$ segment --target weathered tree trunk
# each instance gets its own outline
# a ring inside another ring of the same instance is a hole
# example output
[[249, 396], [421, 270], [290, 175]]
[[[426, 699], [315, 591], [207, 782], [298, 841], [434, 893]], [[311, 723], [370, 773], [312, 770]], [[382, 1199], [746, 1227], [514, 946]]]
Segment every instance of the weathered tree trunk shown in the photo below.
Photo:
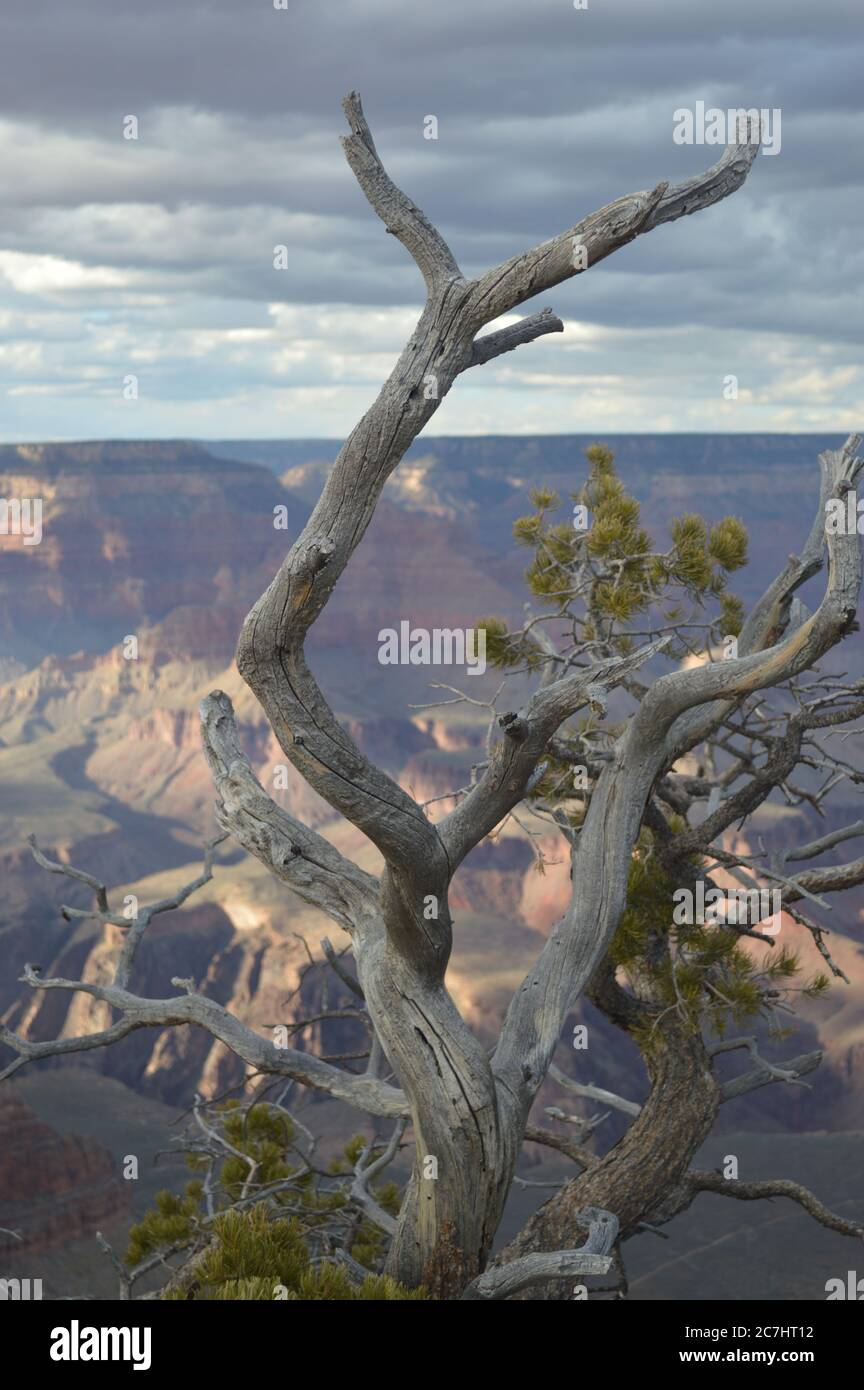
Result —
[[[693, 1158], [712, 1128], [720, 1102], [720, 1090], [699, 1031], [684, 1025], [672, 1014], [656, 1031], [656, 1040], [644, 1055], [651, 1082], [651, 1091], [640, 1113], [620, 1141], [592, 1166], [569, 1182], [538, 1210], [500, 1257], [502, 1263], [533, 1251], [575, 1248], [583, 1242], [587, 1230], [579, 1215], [586, 1206], [597, 1206], [615, 1213], [620, 1223], [620, 1239], [626, 1239], [645, 1221], [665, 1222], [681, 1205], [680, 1194]], [[556, 1300], [572, 1297], [572, 1283], [556, 1281], [524, 1291], [520, 1299]]]
[[511, 1180], [521, 1137], [509, 1114], [502, 1114], [487, 1050], [465, 1024], [442, 983], [424, 983], [384, 937], [370, 955], [360, 954], [359, 973], [369, 1011], [387, 1056], [398, 1075], [410, 1103], [415, 1145], [414, 1164], [386, 1271], [407, 1285], [426, 1284], [439, 1298], [454, 1298], [485, 1266]]

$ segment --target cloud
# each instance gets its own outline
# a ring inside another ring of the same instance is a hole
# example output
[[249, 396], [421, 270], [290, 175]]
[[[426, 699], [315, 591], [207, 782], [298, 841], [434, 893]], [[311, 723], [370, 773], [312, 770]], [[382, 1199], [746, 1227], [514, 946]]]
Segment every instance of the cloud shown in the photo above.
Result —
[[[568, 338], [544, 340], [461, 380], [432, 423], [432, 431], [628, 428], [787, 429], [845, 426], [862, 393], [852, 365], [862, 315], [860, 17], [857, 0], [727, 0], [721, 7], [694, 6], [691, 0], [592, 0], [583, 12], [562, 0], [441, 0], [433, 7], [399, 5], [396, 0], [293, 0], [287, 10], [212, 0], [205, 7], [125, 0], [37, 1], [0, 16], [0, 156], [8, 191], [0, 240], [0, 337], [14, 437], [201, 432], [232, 434], [340, 434], [349, 430], [400, 350], [420, 306], [422, 286], [411, 260], [373, 215], [345, 165], [337, 137], [345, 130], [338, 99], [360, 85], [379, 149], [391, 172], [441, 227], [469, 276], [573, 224], [581, 215], [628, 191], [686, 177], [714, 160], [716, 149], [673, 145], [673, 111], [695, 103], [782, 108], [782, 154], [758, 159], [746, 187], [720, 206], [644, 237], [546, 299], [568, 320]], [[143, 389], [133, 413], [115, 398], [125, 373], [140, 369]], [[742, 384], [734, 412], [716, 397], [716, 383], [739, 367]], [[124, 117], [138, 117], [138, 140], [123, 139]], [[438, 140], [423, 138], [428, 114], [438, 118]], [[273, 264], [279, 246], [288, 248], [284, 270]]]
[[23, 295], [38, 295], [46, 297], [69, 292], [124, 288], [130, 284], [133, 277], [119, 270], [103, 266], [86, 266], [79, 262], [50, 255], [38, 255], [12, 251], [0, 251], [0, 274], [14, 290]]

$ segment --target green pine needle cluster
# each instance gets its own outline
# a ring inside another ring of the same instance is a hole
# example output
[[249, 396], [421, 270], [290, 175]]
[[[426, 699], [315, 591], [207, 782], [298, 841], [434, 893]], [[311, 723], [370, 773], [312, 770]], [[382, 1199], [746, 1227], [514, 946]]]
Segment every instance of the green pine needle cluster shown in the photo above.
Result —
[[[234, 1147], [259, 1163], [255, 1182], [262, 1185], [288, 1177], [292, 1170], [285, 1157], [288, 1147], [295, 1137], [295, 1130], [289, 1118], [274, 1108], [264, 1105], [245, 1110], [233, 1104], [223, 1115], [223, 1129], [225, 1137]], [[229, 1156], [221, 1166], [220, 1183], [229, 1200], [238, 1199], [249, 1173], [249, 1165], [241, 1157]]]
[[[651, 998], [655, 1017], [674, 1006], [680, 1019], [695, 1031], [706, 1025], [722, 1037], [731, 1024], [743, 1024], [764, 1012], [766, 992], [786, 989], [801, 971], [797, 954], [784, 947], [767, 947], [765, 958], [759, 962], [741, 946], [737, 932], [719, 925], [673, 923], [674, 892], [681, 886], [664, 871], [654, 853], [651, 831], [643, 828], [630, 866], [626, 906], [610, 949], [610, 959], [630, 980], [641, 998]], [[815, 998], [823, 994], [831, 982], [820, 973], [801, 988], [806, 997]], [[638, 1040], [643, 1047], [651, 1044], [653, 1024], [649, 1023]], [[684, 827], [673, 819], [672, 829]], [[693, 858], [694, 873], [698, 871], [698, 860]]]
[[200, 1207], [202, 1192], [201, 1183], [188, 1183], [185, 1196], [180, 1196], [167, 1190], [157, 1192], [154, 1199], [156, 1206], [145, 1214], [141, 1222], [131, 1228], [126, 1255], [126, 1263], [133, 1267], [155, 1251], [182, 1247], [191, 1243], [195, 1230], [195, 1219]]
[[268, 1300], [297, 1301], [402, 1301], [426, 1299], [425, 1290], [409, 1290], [386, 1276], [370, 1275], [357, 1286], [343, 1267], [325, 1258], [313, 1264], [300, 1223], [295, 1217], [274, 1219], [261, 1204], [244, 1211], [231, 1210], [218, 1215], [213, 1224], [213, 1240], [197, 1263], [195, 1284], [192, 1289], [175, 1289], [166, 1294], [167, 1299], [234, 1301]]
[[[130, 1231], [125, 1263], [133, 1268], [152, 1254], [189, 1247], [215, 1232], [244, 1238], [236, 1256], [244, 1255], [243, 1271], [212, 1280], [215, 1292], [195, 1296], [226, 1298], [273, 1297], [271, 1273], [278, 1246], [262, 1244], [260, 1266], [249, 1258], [248, 1237], [260, 1229], [256, 1223], [236, 1227], [225, 1219], [242, 1215], [229, 1209], [241, 1196], [251, 1168], [239, 1154], [247, 1155], [259, 1165], [255, 1173], [255, 1192], [296, 1175], [290, 1189], [272, 1193], [266, 1200], [280, 1229], [278, 1250], [295, 1254], [300, 1226], [288, 1228], [287, 1220], [278, 1216], [280, 1206], [303, 1207], [303, 1224], [308, 1237], [327, 1226], [334, 1213], [344, 1209], [348, 1199], [340, 1185], [322, 1191], [290, 1153], [296, 1130], [287, 1115], [277, 1108], [262, 1104], [245, 1107], [231, 1100], [213, 1110], [224, 1137], [238, 1153], [226, 1153], [212, 1179], [219, 1214], [209, 1226], [205, 1221], [204, 1187], [200, 1177], [192, 1178], [182, 1196], [164, 1189], [155, 1195], [154, 1206]], [[392, 1283], [377, 1274], [385, 1253], [385, 1236], [373, 1222], [359, 1218], [354, 1224], [349, 1254], [357, 1263], [370, 1270], [372, 1292], [357, 1290], [339, 1266], [312, 1264], [308, 1245], [303, 1243], [304, 1265], [293, 1284], [275, 1280], [295, 1289], [314, 1287], [318, 1293], [296, 1292], [291, 1297], [385, 1298], [410, 1296], [405, 1292], [388, 1292]], [[330, 1163], [333, 1176], [350, 1175], [367, 1139], [360, 1133], [347, 1142], [343, 1156]], [[372, 1186], [377, 1203], [392, 1216], [398, 1215], [402, 1195], [396, 1182], [386, 1181]], [[192, 1152], [185, 1161], [193, 1174], [204, 1173], [210, 1160]], [[245, 1219], [255, 1213], [255, 1222], [275, 1220], [256, 1204], [242, 1213]], [[260, 1278], [267, 1287], [267, 1293], [249, 1292]], [[352, 1292], [326, 1293], [327, 1288], [343, 1290], [343, 1285]], [[189, 1293], [173, 1293], [171, 1297], [189, 1297]]]
[[[747, 533], [742, 521], [730, 516], [709, 527], [701, 517], [687, 514], [670, 522], [670, 547], [660, 552], [642, 523], [640, 503], [628, 493], [615, 469], [613, 451], [599, 443], [584, 450], [590, 468], [585, 486], [571, 494], [574, 503], [587, 509], [588, 529], [576, 530], [570, 522], [554, 520], [562, 501], [552, 489], [534, 488], [530, 495], [535, 514], [519, 518], [513, 525], [514, 538], [534, 553], [525, 575], [529, 591], [554, 612], [575, 616], [569, 606], [576, 597], [574, 583], [577, 572], [593, 576], [585, 613], [576, 619], [583, 640], [592, 640], [602, 633], [619, 652], [629, 650], [626, 625], [662, 603], [664, 625], [684, 616], [677, 606], [669, 607], [676, 590], [701, 606], [712, 600], [718, 606], [718, 627], [723, 635], [738, 635], [744, 617], [741, 602], [727, 591], [727, 576], [747, 563]], [[486, 630], [486, 662], [501, 669], [535, 668], [545, 660], [542, 647], [529, 635], [510, 635], [503, 619], [489, 616], [477, 624]]]

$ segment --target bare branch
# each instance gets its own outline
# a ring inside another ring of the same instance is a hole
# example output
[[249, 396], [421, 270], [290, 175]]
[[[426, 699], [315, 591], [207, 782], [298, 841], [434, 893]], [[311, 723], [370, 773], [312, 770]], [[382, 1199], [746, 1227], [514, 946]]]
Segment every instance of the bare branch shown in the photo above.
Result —
[[[750, 122], [746, 130], [738, 130], [738, 143], [729, 145], [718, 162], [705, 172], [672, 187], [663, 182], [649, 192], [643, 191], [625, 196], [601, 208], [556, 237], [514, 257], [482, 275], [474, 284], [470, 312], [478, 327], [513, 309], [524, 301], [593, 266], [637, 236], [667, 222], [708, 207], [733, 193], [745, 180], [759, 148], [759, 126]], [[574, 253], [584, 247], [583, 259]]]
[[605, 692], [617, 685], [668, 645], [669, 638], [663, 638], [623, 657], [613, 658], [569, 674], [534, 692], [521, 713], [504, 716], [499, 722], [504, 727], [505, 736], [495, 747], [488, 768], [474, 788], [440, 823], [439, 832], [453, 871], [471, 849], [501, 821], [523, 798], [539, 760], [552, 736], [564, 721], [583, 707], [604, 703]]
[[[790, 555], [786, 567], [768, 587], [747, 618], [738, 641], [739, 660], [761, 652], [763, 656], [782, 650], [777, 645], [785, 633], [790, 633], [785, 649], [788, 656], [797, 646], [802, 652], [814, 636], [814, 618], [805, 616], [800, 607], [796, 620], [794, 595], [803, 584], [821, 569], [826, 549], [825, 517], [827, 500], [851, 486], [862, 464], [854, 456], [861, 442], [860, 435], [849, 435], [842, 449], [826, 451], [820, 455], [820, 495], [810, 532], [800, 556]], [[671, 729], [668, 739], [670, 765], [707, 736], [733, 708], [739, 697], [739, 693], [723, 692], [733, 696], [730, 700], [690, 709], [682, 713]], [[844, 573], [847, 560], [861, 565], [857, 537], [851, 537], [842, 548]], [[797, 674], [807, 666], [806, 658], [802, 664], [796, 661], [786, 674]], [[838, 590], [848, 588], [844, 580], [835, 575]], [[809, 659], [812, 665], [824, 651], [820, 649]], [[822, 603], [822, 623], [828, 615]], [[779, 680], [772, 680], [763, 684], [778, 684]], [[855, 620], [847, 616], [847, 624]], [[729, 666], [729, 661], [717, 665]]]
[[566, 1156], [584, 1168], [596, 1166], [600, 1161], [597, 1155], [583, 1146], [561, 1135], [541, 1127], [527, 1126], [524, 1133], [524, 1141], [536, 1143], [552, 1148]]
[[107, 898], [107, 891], [105, 885], [91, 875], [72, 866], [49, 860], [38, 847], [35, 835], [31, 834], [27, 838], [27, 842], [30, 846], [34, 858], [38, 864], [52, 874], [59, 874], [86, 885], [91, 888], [96, 896], [98, 912], [107, 914], [110, 910]]
[[56, 989], [87, 994], [117, 1010], [123, 1016], [106, 1030], [78, 1037], [36, 1042], [20, 1037], [0, 1024], [0, 1041], [19, 1054], [16, 1060], [0, 1074], [0, 1081], [29, 1060], [89, 1050], [107, 1045], [142, 1027], [161, 1027], [191, 1024], [205, 1029], [260, 1073], [286, 1075], [371, 1114], [396, 1117], [407, 1113], [407, 1102], [399, 1090], [375, 1078], [343, 1072], [312, 1055], [266, 1041], [213, 1000], [192, 992], [172, 999], [154, 1000], [134, 995], [121, 988], [59, 978], [42, 979], [26, 966], [22, 980], [36, 990]]
[[839, 1216], [831, 1211], [812, 1193], [800, 1184], [790, 1180], [776, 1179], [743, 1183], [739, 1181], [725, 1179], [720, 1172], [695, 1170], [687, 1174], [692, 1193], [710, 1192], [744, 1201], [769, 1199], [775, 1197], [786, 1197], [800, 1205], [820, 1224], [841, 1234], [860, 1238], [864, 1237], [864, 1225]]
[[328, 963], [346, 987], [360, 999], [365, 1001], [365, 996], [362, 988], [357, 980], [346, 968], [342, 963], [328, 938], [324, 937], [321, 941], [321, 945]]
[[354, 1167], [354, 1175], [350, 1190], [350, 1197], [381, 1230], [393, 1237], [396, 1233], [398, 1224], [395, 1218], [383, 1209], [369, 1189], [370, 1183], [393, 1159], [398, 1151], [407, 1123], [407, 1117], [402, 1117], [398, 1121], [385, 1148], [376, 1160], [369, 1161], [372, 1150], [371, 1143], [363, 1148]]
[[600, 1087], [576, 1082], [569, 1077], [554, 1064], [550, 1064], [548, 1073], [551, 1079], [573, 1094], [605, 1104], [632, 1117], [638, 1116], [642, 1108], [638, 1103], [630, 1101]]
[[564, 328], [563, 322], [549, 307], [535, 314], [524, 318], [512, 325], [475, 339], [471, 366], [481, 365], [520, 346], [535, 340], [540, 336], [553, 332], [561, 332]]
[[814, 858], [848, 839], [864, 835], [864, 821], [859, 820], [807, 844], [783, 852], [782, 857], [785, 861], [797, 861], [810, 858]]
[[133, 915], [112, 911], [108, 902], [106, 887], [97, 880], [70, 865], [55, 864], [46, 858], [37, 847], [35, 836], [29, 836], [28, 840], [37, 863], [51, 872], [60, 873], [77, 881], [86, 883], [96, 892], [97, 906], [91, 909], [79, 909], [64, 905], [60, 910], [65, 919], [99, 920], [103, 925], [111, 925], [124, 930], [126, 934], [112, 983], [121, 988], [127, 987], [138, 946], [153, 917], [180, 907], [195, 892], [211, 880], [216, 848], [226, 839], [226, 834], [220, 834], [209, 841], [205, 848], [204, 863], [201, 874], [168, 897], [146, 906], [138, 906]]
[[784, 904], [793, 902], [802, 897], [813, 897], [814, 894], [847, 890], [864, 882], [864, 857], [843, 864], [807, 870], [797, 874], [790, 881], [790, 888], [783, 894]]
[[794, 920], [807, 929], [811, 934], [815, 947], [825, 961], [834, 977], [842, 979], [847, 985], [851, 984], [849, 978], [833, 959], [823, 938], [830, 933], [823, 926], [813, 921], [788, 902], [789, 893], [784, 908]]
[[342, 103], [352, 134], [341, 138], [344, 152], [361, 188], [370, 204], [389, 232], [405, 246], [420, 269], [430, 294], [449, 278], [461, 278], [461, 272], [446, 242], [421, 211], [393, 182], [381, 163], [370, 130], [363, 113], [359, 94], [352, 90]]
[[211, 839], [205, 847], [204, 864], [200, 875], [168, 897], [146, 907], [139, 907], [137, 914], [129, 923], [129, 929], [122, 946], [113, 982], [117, 988], [127, 989], [139, 942], [154, 916], [181, 907], [191, 895], [211, 880], [216, 849], [228, 836], [224, 833]]
[[709, 1054], [712, 1058], [726, 1052], [745, 1047], [757, 1065], [753, 1069], [727, 1081], [722, 1085], [720, 1095], [722, 1103], [774, 1082], [805, 1085], [801, 1078], [818, 1068], [822, 1060], [823, 1052], [817, 1051], [788, 1060], [779, 1065], [768, 1062], [759, 1052], [756, 1037], [750, 1037], [723, 1041], [708, 1048]]
[[618, 1219], [611, 1213], [595, 1208], [585, 1208], [581, 1215], [590, 1232], [585, 1243], [579, 1250], [546, 1252], [526, 1255], [508, 1264], [493, 1266], [470, 1283], [462, 1294], [462, 1300], [501, 1301], [528, 1287], [556, 1279], [608, 1273], [613, 1263], [611, 1252], [618, 1234]]
[[225, 693], [215, 690], [200, 703], [201, 725], [205, 752], [217, 792], [216, 815], [220, 823], [238, 839], [242, 846], [257, 857], [274, 875], [287, 883], [301, 898], [321, 908], [349, 932], [378, 920], [378, 881], [340, 854], [328, 841], [293, 818], [264, 793], [240, 744], [232, 703]]

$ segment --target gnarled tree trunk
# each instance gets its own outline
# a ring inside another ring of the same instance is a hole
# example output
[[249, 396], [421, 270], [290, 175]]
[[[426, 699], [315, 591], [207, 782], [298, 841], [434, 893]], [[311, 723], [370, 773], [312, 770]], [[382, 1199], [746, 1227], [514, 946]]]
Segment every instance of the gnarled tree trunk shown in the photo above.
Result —
[[[643, 1053], [651, 1085], [649, 1096], [623, 1137], [603, 1156], [592, 1161], [539, 1208], [498, 1258], [502, 1265], [534, 1251], [579, 1247], [588, 1232], [583, 1213], [586, 1208], [598, 1207], [615, 1213], [619, 1223], [619, 1240], [627, 1240], [642, 1223], [661, 1224], [690, 1202], [692, 1194], [683, 1199], [688, 1173], [698, 1149], [711, 1132], [722, 1097], [722, 1089], [713, 1072], [701, 1031], [672, 1012], [661, 1019]], [[572, 1298], [572, 1282], [551, 1281], [519, 1294], [520, 1299], [551, 1300]], [[607, 979], [604, 995], [624, 994]], [[618, 1011], [614, 1020], [626, 1028], [625, 1015]], [[628, 1011], [630, 1022], [639, 1014]], [[602, 995], [595, 994], [595, 1002], [602, 1003]]]

